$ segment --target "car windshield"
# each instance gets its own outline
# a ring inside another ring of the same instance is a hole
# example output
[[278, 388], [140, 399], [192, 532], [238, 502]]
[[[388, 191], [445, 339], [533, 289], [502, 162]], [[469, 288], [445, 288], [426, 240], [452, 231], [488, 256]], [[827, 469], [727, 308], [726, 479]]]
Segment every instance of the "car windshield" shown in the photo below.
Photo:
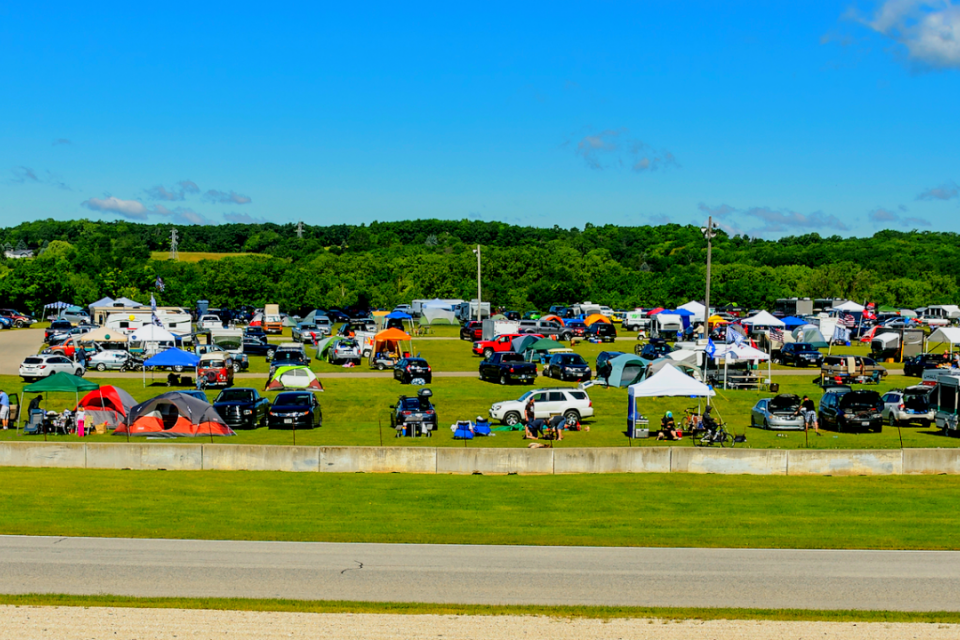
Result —
[[310, 406], [311, 402], [311, 398], [310, 394], [300, 393], [284, 393], [277, 396], [274, 403], [275, 405], [294, 406]]
[[571, 355], [567, 355], [559, 356], [559, 363], [566, 365], [580, 365], [585, 364], [584, 359], [578, 354], [573, 354]]
[[201, 368], [224, 368], [225, 364], [224, 360], [220, 359], [214, 360], [208, 360], [201, 363]]
[[299, 352], [291, 351], [282, 351], [274, 353], [273, 361], [294, 360], [300, 360], [301, 356]]
[[810, 343], [796, 343], [794, 347], [793, 347], [795, 351], [813, 351], [815, 350]]
[[400, 405], [400, 409], [407, 411], [428, 411], [431, 407], [429, 400], [425, 398], [411, 397], [406, 397], [401, 400]]
[[254, 393], [252, 390], [236, 389], [229, 389], [222, 391], [216, 401], [219, 402], [246, 402], [254, 400]]
[[413, 358], [408, 360], [408, 364], [419, 366], [427, 366], [427, 362], [425, 361], [426, 360]]

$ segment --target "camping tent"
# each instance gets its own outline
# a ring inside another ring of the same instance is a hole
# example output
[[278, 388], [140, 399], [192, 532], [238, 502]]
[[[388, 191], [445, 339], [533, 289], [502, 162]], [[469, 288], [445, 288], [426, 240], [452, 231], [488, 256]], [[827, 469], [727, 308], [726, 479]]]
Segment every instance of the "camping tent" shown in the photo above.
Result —
[[524, 335], [516, 337], [511, 340], [511, 350], [521, 354], [525, 352], [528, 347], [541, 339], [539, 337], [532, 335]]
[[809, 343], [815, 348], [825, 348], [829, 346], [819, 328], [814, 325], [809, 324], [796, 328], [791, 332], [794, 342], [805, 342]]
[[839, 305], [834, 305], [832, 309], [837, 311], [850, 312], [864, 312], [865, 307], [855, 302], [847, 301]]
[[[377, 359], [380, 354], [389, 354], [397, 359], [401, 358], [401, 353], [412, 351], [412, 344], [410, 335], [400, 329], [392, 328], [379, 332], [374, 336], [369, 358], [369, 365], [373, 367]], [[405, 348], [403, 343], [408, 343]]]
[[128, 411], [126, 423], [120, 424], [113, 434], [122, 435], [161, 437], [231, 436], [236, 435], [226, 424], [211, 404], [195, 397], [178, 391], [165, 393], [133, 407]]
[[784, 322], [778, 319], [771, 314], [765, 311], [761, 311], [754, 316], [742, 320], [741, 324], [750, 326], [754, 328], [759, 327], [776, 327], [781, 328], [785, 326]]
[[314, 373], [307, 366], [281, 366], [276, 369], [268, 380], [265, 390], [279, 390], [294, 389], [298, 390], [309, 389], [313, 389], [323, 391], [322, 385], [317, 379]]
[[943, 327], [937, 329], [931, 334], [927, 340], [927, 344], [949, 344], [951, 354], [955, 345], [960, 345], [960, 328], [952, 327]]
[[124, 422], [129, 412], [137, 403], [129, 393], [118, 387], [108, 385], [90, 392], [80, 400], [74, 410], [82, 407], [86, 414], [86, 423], [92, 426], [106, 424], [109, 428], [114, 429]]
[[316, 341], [316, 356], [319, 358], [323, 358], [332, 347], [338, 342], [344, 339], [344, 336], [333, 336]]
[[680, 310], [691, 312], [693, 321], [698, 322], [703, 322], [706, 315], [706, 308], [702, 303], [695, 301], [691, 301], [677, 308]]
[[112, 306], [114, 303], [114, 299], [110, 297], [104, 297], [88, 305], [88, 309], [92, 312], [94, 308], [99, 307], [103, 307]]
[[685, 374], [672, 366], [665, 366], [656, 373], [639, 382], [628, 387], [628, 425], [634, 425], [640, 415], [637, 405], [637, 399], [643, 397], [682, 396], [687, 397], [711, 397], [715, 395], [714, 391], [709, 387]]
[[525, 360], [532, 361], [542, 355], [554, 349], [563, 349], [564, 345], [556, 341], [549, 338], [541, 338], [527, 345], [524, 351]]
[[630, 354], [624, 354], [611, 359], [609, 362], [611, 369], [610, 373], [606, 380], [607, 386], [622, 387], [627, 387], [637, 381], [643, 376], [650, 361], [640, 357]]
[[692, 377], [697, 380], [702, 380], [702, 374], [699, 368], [694, 367], [686, 363], [676, 361], [666, 356], [663, 356], [652, 361], [648, 366], [644, 375], [644, 379], [651, 377], [662, 369], [668, 367], [676, 369], [681, 372]]
[[781, 321], [786, 328], [792, 330], [793, 328], [802, 326], [808, 324], [806, 320], [792, 316], [788, 316], [781, 319]]
[[456, 317], [452, 311], [447, 308], [436, 306], [423, 306], [420, 321], [421, 325], [426, 324], [431, 325], [435, 324], [444, 325], [454, 325], [458, 324]]
[[121, 332], [103, 327], [94, 330], [80, 336], [78, 341], [84, 343], [96, 342], [119, 343], [126, 343], [128, 339], [127, 335]]
[[598, 313], [587, 316], [583, 323], [589, 326], [597, 322], [603, 322], [601, 323], [611, 324], [611, 320], [605, 316]]

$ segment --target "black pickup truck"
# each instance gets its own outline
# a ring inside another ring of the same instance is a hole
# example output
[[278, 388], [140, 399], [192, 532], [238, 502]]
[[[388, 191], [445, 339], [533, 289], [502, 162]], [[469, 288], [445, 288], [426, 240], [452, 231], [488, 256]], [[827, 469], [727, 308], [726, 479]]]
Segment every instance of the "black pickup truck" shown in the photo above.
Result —
[[537, 366], [533, 363], [525, 362], [521, 354], [514, 352], [499, 352], [491, 354], [489, 358], [481, 362], [479, 366], [479, 372], [481, 380], [499, 381], [499, 383], [505, 385], [515, 381], [531, 385], [537, 377]]

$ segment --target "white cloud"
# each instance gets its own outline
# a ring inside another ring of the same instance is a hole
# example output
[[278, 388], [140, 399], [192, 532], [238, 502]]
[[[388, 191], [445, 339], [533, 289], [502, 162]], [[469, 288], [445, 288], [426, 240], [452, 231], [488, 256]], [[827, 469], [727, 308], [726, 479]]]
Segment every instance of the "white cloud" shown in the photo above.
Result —
[[819, 211], [808, 214], [787, 210], [779, 210], [766, 207], [755, 207], [745, 211], [746, 215], [756, 218], [764, 222], [765, 226], [751, 232], [755, 234], [774, 233], [783, 233], [791, 230], [806, 229], [818, 229], [827, 228], [844, 231], [848, 230], [847, 226], [835, 216], [825, 214]]
[[[927, 227], [932, 226], [930, 221], [919, 217], [901, 217], [899, 214], [883, 208], [878, 207], [867, 214], [868, 220], [876, 226], [888, 227], [892, 224], [897, 224], [904, 227], [911, 228], [916, 228], [922, 226]], [[898, 209], [904, 213], [907, 209], [901, 205]]]
[[949, 200], [960, 196], [960, 189], [956, 183], [946, 183], [938, 187], [928, 188], [917, 196], [915, 200]]
[[901, 47], [900, 53], [915, 65], [937, 68], [960, 68], [960, 7], [949, 0], [885, 0], [879, 4], [872, 16], [853, 15], [854, 19], [878, 33], [898, 43]]
[[134, 200], [124, 200], [111, 196], [102, 199], [91, 198], [81, 203], [81, 205], [93, 211], [108, 213], [113, 213], [131, 219], [142, 220], [146, 220], [150, 212], [140, 201]]
[[203, 196], [203, 200], [210, 202], [226, 204], [233, 204], [242, 205], [250, 203], [253, 200], [247, 196], [238, 194], [232, 190], [228, 193], [223, 191], [213, 190], [208, 190]]

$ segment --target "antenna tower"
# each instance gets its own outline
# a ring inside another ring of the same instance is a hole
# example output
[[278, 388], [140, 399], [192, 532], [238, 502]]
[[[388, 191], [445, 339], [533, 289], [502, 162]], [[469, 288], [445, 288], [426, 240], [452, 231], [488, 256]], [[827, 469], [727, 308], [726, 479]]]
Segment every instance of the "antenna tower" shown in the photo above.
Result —
[[296, 233], [298, 237], [298, 238], [302, 239], [303, 235], [303, 226], [302, 219], [300, 222], [299, 220], [296, 229]]
[[175, 228], [171, 230], [170, 243], [170, 259], [174, 261], [178, 261], [178, 233]]

